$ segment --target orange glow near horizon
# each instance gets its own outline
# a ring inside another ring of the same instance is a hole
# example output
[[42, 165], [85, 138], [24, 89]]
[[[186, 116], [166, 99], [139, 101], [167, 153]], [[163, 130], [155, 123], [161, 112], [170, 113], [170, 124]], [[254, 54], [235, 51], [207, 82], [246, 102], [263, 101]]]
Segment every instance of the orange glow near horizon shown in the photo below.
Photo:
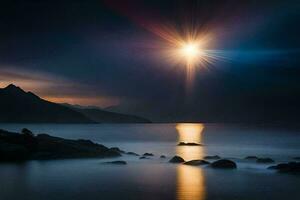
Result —
[[68, 96], [57, 97], [59, 96], [45, 96], [44, 99], [51, 102], [60, 103], [66, 103], [74, 105], [91, 106], [107, 107], [112, 106], [118, 105], [120, 103], [118, 99], [110, 98], [92, 97], [87, 97], [75, 96], [77, 97], [72, 96], [66, 97]]

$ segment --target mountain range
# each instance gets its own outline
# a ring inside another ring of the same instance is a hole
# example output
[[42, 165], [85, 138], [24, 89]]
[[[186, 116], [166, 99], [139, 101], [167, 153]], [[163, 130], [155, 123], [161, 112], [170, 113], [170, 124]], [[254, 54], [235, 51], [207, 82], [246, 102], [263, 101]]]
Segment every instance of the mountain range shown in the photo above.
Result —
[[6, 87], [1, 89], [0, 90], [0, 122], [3, 123], [147, 123], [151, 121], [137, 116], [117, 113], [113, 112], [106, 111], [96, 108], [89, 108], [74, 106], [67, 104], [59, 104], [47, 101], [43, 99], [31, 92], [26, 92], [19, 87], [11, 84]]

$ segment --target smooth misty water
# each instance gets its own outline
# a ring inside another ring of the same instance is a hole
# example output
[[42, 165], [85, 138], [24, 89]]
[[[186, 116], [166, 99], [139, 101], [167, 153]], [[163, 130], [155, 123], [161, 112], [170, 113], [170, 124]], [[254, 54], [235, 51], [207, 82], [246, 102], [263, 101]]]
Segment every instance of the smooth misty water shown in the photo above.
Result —
[[[277, 162], [292, 161], [294, 157], [300, 157], [300, 134], [296, 131], [288, 131], [272, 129], [266, 129], [213, 124], [209, 125], [193, 124], [112, 124], [90, 125], [44, 125], [0, 124], [0, 128], [12, 131], [18, 131], [24, 127], [31, 129], [36, 133], [47, 133], [51, 135], [74, 139], [83, 138], [98, 142], [110, 147], [117, 146], [127, 151], [133, 151], [140, 154], [150, 152], [156, 155], [150, 160], [140, 160], [134, 156], [125, 156], [112, 160], [125, 160], [129, 164], [125, 166], [102, 165], [105, 160], [97, 159], [83, 159], [40, 161], [32, 161], [21, 164], [0, 164], [0, 199], [7, 200], [15, 199], [36, 200], [44, 199], [48, 200], [85, 199], [141, 199], [152, 200], [156, 199], [201, 200], [222, 200], [295, 199], [300, 199], [300, 176], [276, 173], [266, 169], [269, 165], [256, 163], [252, 161], [246, 161], [242, 158], [251, 155], [274, 158]], [[205, 167], [195, 167], [170, 164], [166, 161], [175, 154], [180, 155], [187, 160], [201, 158], [206, 155], [218, 155], [235, 160], [238, 165], [238, 170], [216, 170]], [[179, 141], [200, 142], [205, 146], [175, 146]], [[162, 154], [166, 155], [167, 159], [158, 158]]]

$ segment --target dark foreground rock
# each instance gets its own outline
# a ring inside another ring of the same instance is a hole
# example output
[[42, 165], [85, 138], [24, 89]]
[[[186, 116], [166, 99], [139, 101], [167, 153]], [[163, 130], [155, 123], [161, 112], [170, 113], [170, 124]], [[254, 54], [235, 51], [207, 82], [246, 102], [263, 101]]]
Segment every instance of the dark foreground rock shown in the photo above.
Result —
[[192, 143], [180, 142], [180, 144], [179, 142], [177, 146], [202, 146], [202, 144], [196, 143]]
[[185, 162], [182, 164], [194, 166], [204, 165], [211, 164], [207, 161], [203, 160], [193, 160]]
[[113, 161], [109, 162], [105, 162], [102, 164], [108, 164], [121, 165], [125, 165], [128, 163], [125, 161]]
[[40, 134], [35, 136], [27, 131], [21, 134], [0, 130], [0, 161], [11, 161], [34, 160], [56, 159], [77, 158], [82, 158], [93, 157], [104, 158], [121, 156], [121, 154], [113, 149], [110, 149], [100, 144], [96, 144], [89, 140], [74, 140], [64, 139], [59, 137], [55, 137], [45, 134]]
[[292, 159], [299, 160], [300, 160], [300, 157], [295, 157]]
[[300, 162], [291, 162], [287, 163], [283, 163], [273, 166], [272, 166], [267, 169], [273, 169], [279, 171], [277, 172], [290, 173], [299, 173], [300, 175]]
[[221, 159], [221, 157], [217, 155], [213, 155], [215, 156], [205, 156], [204, 159], [208, 159], [209, 161], [209, 159], [214, 160], [212, 159], [218, 160], [216, 159]]
[[174, 156], [173, 158], [168, 161], [171, 163], [182, 163], [186, 161], [182, 158], [183, 157], [178, 156]]
[[237, 167], [236, 163], [230, 160], [225, 159], [221, 159], [221, 160], [216, 161], [211, 164], [210, 166], [213, 168], [231, 169], [233, 169], [237, 168]]
[[274, 163], [275, 161], [273, 159], [269, 158], [259, 158], [255, 161], [258, 163]]
[[154, 154], [150, 153], [144, 153], [143, 156], [154, 156]]

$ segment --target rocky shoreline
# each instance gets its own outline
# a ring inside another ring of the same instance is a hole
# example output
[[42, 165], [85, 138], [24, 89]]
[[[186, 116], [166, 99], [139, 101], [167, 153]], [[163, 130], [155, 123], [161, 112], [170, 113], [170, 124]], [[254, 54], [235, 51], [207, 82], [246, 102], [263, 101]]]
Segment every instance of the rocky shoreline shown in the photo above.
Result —
[[0, 130], [0, 161], [13, 161], [36, 160], [61, 159], [76, 158], [92, 158], [90, 157], [104, 158], [117, 157], [122, 154], [114, 149], [111, 149], [103, 145], [95, 143], [89, 140], [74, 140], [66, 139], [58, 137], [54, 137], [47, 134], [40, 134], [34, 135], [31, 131], [27, 129], [23, 129], [21, 133], [9, 132], [4, 130]]
[[[74, 140], [51, 136], [47, 134], [33, 134], [29, 129], [24, 129], [19, 133], [5, 131], [0, 129], [0, 162], [14, 162], [30, 160], [70, 159], [71, 158], [110, 158], [119, 157], [123, 155], [127, 155], [136, 156], [140, 159], [149, 159], [156, 155], [147, 152], [141, 155], [134, 152], [126, 152], [117, 147], [109, 148], [103, 145], [95, 143], [89, 140], [77, 139], [79, 140]], [[186, 161], [181, 157], [176, 155], [169, 160], [169, 163], [181, 164], [195, 166], [207, 165], [216, 169], [237, 169], [237, 163], [229, 159], [224, 159], [217, 155], [210, 156], [206, 156], [201, 160], [192, 160]], [[268, 169], [274, 170], [285, 173], [300, 173], [300, 162], [291, 162], [289, 163], [282, 163], [268, 167]], [[246, 160], [262, 164], [267, 164], [276, 163], [272, 158], [260, 158], [256, 156], [248, 156], [243, 159]], [[106, 162], [104, 163], [107, 164], [126, 165], [128, 162], [121, 160]], [[162, 159], [166, 158], [166, 155], [162, 155], [158, 158]], [[208, 160], [213, 160], [213, 162], [206, 161]], [[299, 160], [296, 156], [295, 160]]]

